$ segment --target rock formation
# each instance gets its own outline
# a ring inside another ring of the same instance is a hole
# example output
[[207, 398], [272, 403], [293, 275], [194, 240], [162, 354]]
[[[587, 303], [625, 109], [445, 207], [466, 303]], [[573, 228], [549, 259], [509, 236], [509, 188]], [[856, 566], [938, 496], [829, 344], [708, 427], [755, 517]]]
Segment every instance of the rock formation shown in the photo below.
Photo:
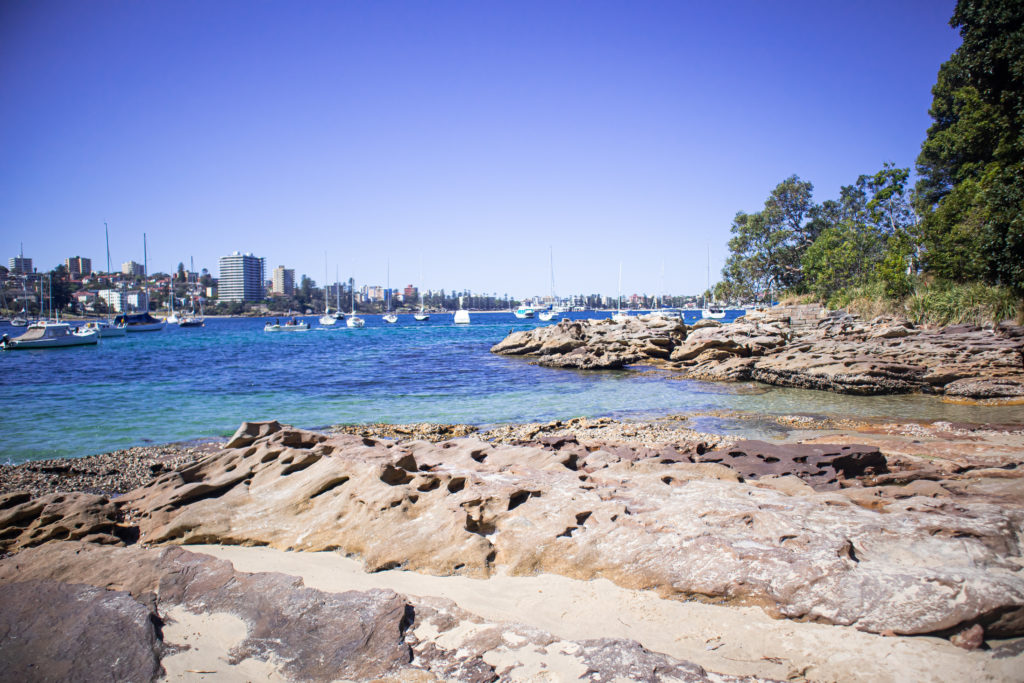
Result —
[[824, 314], [812, 328], [803, 318], [798, 326], [780, 311], [754, 312], [730, 324], [704, 320], [691, 327], [654, 316], [641, 316], [620, 324], [610, 320], [572, 321], [513, 333], [491, 349], [496, 354], [528, 356], [542, 366], [588, 369], [611, 369], [639, 363], [654, 364], [681, 372], [683, 376], [694, 379], [740, 381], [754, 380], [768, 384], [867, 395], [919, 392], [944, 393], [952, 397], [972, 399], [1024, 399], [1024, 328], [1006, 323], [991, 329], [964, 325], [933, 329], [918, 328], [902, 318], [882, 317], [866, 323], [846, 313]]
[[[298, 550], [336, 549], [361, 559], [368, 571], [399, 567], [427, 573], [488, 577], [498, 566], [513, 574], [554, 573], [581, 579], [605, 577], [625, 587], [657, 589], [665, 595], [759, 606], [777, 616], [856, 626], [863, 631], [907, 634], [941, 633], [980, 624], [988, 635], [1024, 635], [1024, 581], [1018, 536], [1024, 517], [1019, 505], [992, 505], [988, 498], [919, 489], [923, 474], [894, 473], [875, 448], [816, 445], [791, 449], [748, 441], [709, 451], [582, 442], [570, 436], [519, 446], [487, 443], [471, 438], [433, 444], [423, 441], [385, 442], [348, 435], [331, 437], [268, 423], [246, 423], [225, 449], [107, 504], [92, 503], [104, 520], [108, 504], [116, 505], [122, 529], [103, 540], [137, 538], [145, 545], [205, 543], [261, 545]], [[25, 529], [45, 526], [30, 515], [31, 502], [11, 499], [5, 512], [13, 522], [0, 532], [9, 549], [24, 547]], [[1020, 483], [1017, 473], [981, 471], [977, 476], [979, 490]], [[49, 509], [46, 528], [68, 527], [57, 509]]]

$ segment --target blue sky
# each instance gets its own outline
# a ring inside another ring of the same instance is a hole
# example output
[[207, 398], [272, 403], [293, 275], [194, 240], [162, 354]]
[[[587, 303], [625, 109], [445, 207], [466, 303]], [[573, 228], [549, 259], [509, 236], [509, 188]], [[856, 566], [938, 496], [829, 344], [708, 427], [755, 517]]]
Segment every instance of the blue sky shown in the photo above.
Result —
[[554, 250], [556, 291], [614, 294], [621, 261], [624, 293], [702, 291], [709, 244], [713, 280], [726, 256], [729, 225], [737, 210], [756, 211], [777, 182], [794, 173], [813, 182], [819, 202], [887, 161], [912, 166], [930, 121], [927, 113], [937, 69], [960, 42], [948, 23], [953, 0], [890, 2], [537, 2], [206, 2], [64, 2], [0, 0], [0, 254], [5, 265], [21, 244], [40, 270], [79, 254], [104, 265], [103, 221], [110, 223], [112, 261], [142, 260], [142, 233], [148, 235], [150, 271], [169, 270], [191, 257], [217, 275], [217, 258], [234, 250], [250, 251], [322, 281], [325, 261], [361, 282], [384, 283], [389, 258], [393, 287], [411, 283], [519, 296], [548, 291], [548, 247]]

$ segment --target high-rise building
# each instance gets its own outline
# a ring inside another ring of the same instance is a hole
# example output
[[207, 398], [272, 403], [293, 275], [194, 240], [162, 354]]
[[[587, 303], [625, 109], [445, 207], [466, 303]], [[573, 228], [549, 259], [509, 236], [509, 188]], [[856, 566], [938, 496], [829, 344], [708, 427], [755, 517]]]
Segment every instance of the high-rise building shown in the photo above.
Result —
[[110, 310], [120, 313], [127, 311], [127, 295], [124, 290], [116, 289], [99, 290], [99, 296], [107, 305]]
[[20, 256], [9, 259], [9, 271], [13, 274], [30, 274], [33, 270], [32, 259]]
[[294, 269], [287, 269], [283, 265], [276, 267], [273, 273], [272, 289], [273, 293], [288, 296], [293, 296], [295, 287], [295, 273]]
[[235, 250], [231, 255], [220, 257], [219, 263], [220, 274], [218, 284], [218, 298], [223, 301], [261, 301], [264, 297], [264, 286], [265, 260], [250, 253], [243, 254]]
[[66, 259], [65, 264], [67, 271], [72, 279], [80, 279], [83, 275], [88, 275], [92, 272], [91, 259], [77, 256]]
[[145, 276], [145, 269], [143, 265], [133, 261], [123, 262], [121, 266], [121, 274], [128, 276], [136, 276], [141, 277]]

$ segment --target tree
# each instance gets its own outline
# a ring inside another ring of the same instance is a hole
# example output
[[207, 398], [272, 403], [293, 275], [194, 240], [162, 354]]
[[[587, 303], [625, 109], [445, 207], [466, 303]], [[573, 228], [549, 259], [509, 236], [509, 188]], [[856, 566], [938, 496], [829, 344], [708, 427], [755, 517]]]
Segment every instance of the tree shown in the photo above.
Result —
[[930, 111], [933, 121], [916, 163], [920, 179], [917, 186], [919, 209], [923, 215], [921, 240], [925, 249], [925, 266], [930, 272], [954, 280], [982, 279], [1024, 290], [1024, 5], [1018, 0], [959, 0], [949, 24], [960, 29], [962, 44], [939, 69]]
[[813, 243], [818, 227], [810, 219], [813, 185], [793, 175], [779, 183], [765, 202], [763, 210], [753, 214], [738, 212], [730, 229], [733, 236], [729, 243], [730, 254], [723, 269], [723, 276], [732, 289], [770, 296], [772, 292], [799, 286], [802, 278], [800, 260], [805, 250]]
[[69, 275], [65, 265], [58, 265], [50, 274], [50, 280], [48, 285], [51, 289], [52, 303], [54, 310], [59, 310], [68, 306], [72, 300], [72, 287], [69, 281]]

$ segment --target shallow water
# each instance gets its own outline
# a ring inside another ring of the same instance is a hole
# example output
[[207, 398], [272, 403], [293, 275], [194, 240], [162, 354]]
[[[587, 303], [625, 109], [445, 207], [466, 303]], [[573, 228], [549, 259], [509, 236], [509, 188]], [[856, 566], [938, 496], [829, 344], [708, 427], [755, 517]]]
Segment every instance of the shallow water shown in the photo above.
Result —
[[[209, 319], [205, 328], [177, 329], [102, 340], [97, 347], [0, 352], [0, 369], [3, 379], [0, 408], [0, 461], [11, 462], [92, 454], [136, 445], [229, 435], [244, 420], [276, 419], [302, 427], [371, 422], [463, 422], [477, 424], [561, 419], [583, 415], [641, 419], [682, 412], [728, 410], [773, 414], [803, 413], [833, 416], [1008, 422], [1020, 422], [1021, 407], [982, 407], [947, 404], [926, 396], [854, 397], [814, 391], [667, 379], [666, 373], [615, 371], [588, 372], [539, 368], [521, 359], [496, 356], [488, 351], [510, 331], [543, 325], [539, 320], [519, 320], [509, 313], [474, 314], [470, 326], [453, 326], [451, 315], [435, 315], [426, 323], [416, 323], [411, 315], [401, 315], [397, 325], [385, 325], [379, 316], [365, 316], [367, 327], [356, 331], [346, 327], [318, 328], [315, 317], [305, 317], [313, 328], [306, 332], [264, 333], [265, 319]], [[758, 433], [765, 428], [717, 418], [701, 418], [697, 424], [710, 431]], [[607, 316], [575, 313], [574, 318]], [[19, 330], [0, 329], [14, 336]]]

